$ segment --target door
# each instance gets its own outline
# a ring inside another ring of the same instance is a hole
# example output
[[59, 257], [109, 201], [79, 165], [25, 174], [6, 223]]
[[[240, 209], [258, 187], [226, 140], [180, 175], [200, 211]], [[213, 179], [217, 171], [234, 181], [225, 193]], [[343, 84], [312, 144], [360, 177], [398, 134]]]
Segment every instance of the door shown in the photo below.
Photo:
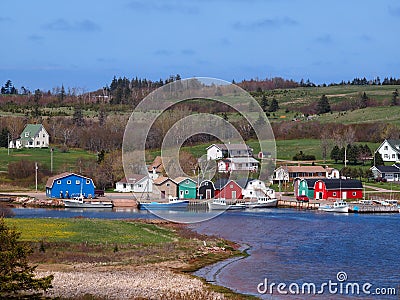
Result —
[[161, 191], [161, 199], [165, 199], [166, 195], [166, 192], [165, 191]]
[[179, 198], [182, 199], [184, 198], [184, 192], [185, 191], [181, 190], [179, 192]]
[[343, 192], [342, 193], [342, 199], [345, 200], [347, 199], [347, 192], [345, 191]]
[[212, 197], [211, 189], [206, 189], [206, 199], [211, 199]]
[[232, 199], [236, 199], [237, 198], [236, 195], [236, 191], [232, 191]]

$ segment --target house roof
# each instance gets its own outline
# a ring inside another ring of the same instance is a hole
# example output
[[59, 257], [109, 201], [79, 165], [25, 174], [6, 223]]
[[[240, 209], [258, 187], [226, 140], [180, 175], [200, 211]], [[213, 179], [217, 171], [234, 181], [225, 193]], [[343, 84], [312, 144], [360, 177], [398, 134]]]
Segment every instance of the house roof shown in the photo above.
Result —
[[233, 158], [228, 158], [227, 160], [233, 163], [259, 163], [259, 161], [251, 157], [231, 157]]
[[398, 167], [394, 166], [375, 166], [376, 169], [381, 173], [400, 173], [400, 169]]
[[215, 183], [215, 185], [214, 183], [216, 189], [221, 189], [225, 187], [229, 181], [227, 178], [222, 178], [218, 179]]
[[288, 166], [284, 167], [280, 167], [282, 168], [286, 168], [288, 172], [293, 173], [299, 173], [303, 172], [308, 173], [325, 173], [326, 171], [326, 169], [324, 167], [320, 166]]
[[243, 178], [241, 179], [236, 180], [236, 182], [240, 187], [244, 189], [251, 180], [252, 182], [252, 179]]
[[163, 173], [164, 171], [164, 167], [162, 161], [162, 157], [160, 156], [156, 156], [156, 157], [153, 162], [153, 163], [148, 166], [148, 171], [152, 173], [154, 168], [157, 173]]
[[200, 183], [200, 187], [204, 186], [206, 182], [211, 183], [211, 184], [214, 188], [215, 190], [215, 186], [214, 183], [210, 180], [204, 180]]
[[363, 189], [363, 186], [361, 180], [349, 179], [344, 180], [340, 179], [321, 179], [319, 180], [324, 182], [327, 190], [346, 189]]
[[400, 139], [387, 139], [387, 141], [392, 148], [398, 152], [400, 152]]
[[139, 174], [130, 174], [128, 180], [126, 177], [120, 180], [119, 183], [135, 183], [140, 181], [147, 177], [148, 179], [148, 176], [147, 175]]
[[400, 169], [400, 163], [395, 163], [392, 165]]
[[192, 179], [188, 177], [178, 177], [173, 180], [178, 184], [179, 184], [186, 180], [189, 180], [195, 183], [197, 182]]
[[59, 174], [48, 178], [48, 179], [46, 183], [46, 188], [52, 188], [54, 181], [67, 177], [71, 175], [74, 175], [85, 179], [89, 179], [92, 180], [92, 179], [81, 175], [69, 172], [65, 172], [60, 174]]
[[163, 184], [164, 182], [169, 180], [174, 183], [176, 184], [176, 182], [170, 178], [168, 177], [161, 176], [161, 177], [156, 178], [153, 182], [154, 184], [159, 185]]
[[245, 144], [213, 144], [206, 148], [207, 150], [212, 147], [214, 146], [222, 150], [250, 150], [251, 148]]
[[307, 185], [309, 189], [313, 189], [316, 181], [321, 180], [320, 178], [310, 178], [306, 179], [302, 179], [302, 181], [306, 181]]
[[[42, 124], [27, 124], [20, 136], [20, 140], [30, 140], [38, 134], [42, 128], [43, 127]], [[26, 133], [30, 134], [28, 135], [30, 136], [26, 137]]]

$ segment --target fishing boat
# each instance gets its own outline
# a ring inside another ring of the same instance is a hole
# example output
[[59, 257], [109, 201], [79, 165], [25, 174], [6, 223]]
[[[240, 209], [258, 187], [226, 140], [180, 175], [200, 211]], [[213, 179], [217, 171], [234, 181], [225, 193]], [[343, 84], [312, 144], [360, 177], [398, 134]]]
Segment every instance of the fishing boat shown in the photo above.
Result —
[[257, 201], [253, 202], [245, 202], [246, 209], [247, 208], [261, 208], [272, 207], [276, 207], [278, 202], [278, 199], [265, 196], [266, 197], [257, 197]]
[[94, 201], [90, 200], [90, 201], [84, 199], [83, 194], [78, 196], [71, 199], [65, 199], [63, 200], [65, 208], [111, 208], [114, 206], [113, 205], [112, 201]]
[[208, 206], [210, 210], [230, 210], [245, 209], [247, 205], [239, 203], [231, 204], [227, 204], [226, 199], [224, 198], [217, 198], [212, 201], [213, 202], [208, 202]]
[[167, 202], [155, 202], [157, 201], [149, 202], [140, 202], [138, 206], [139, 209], [145, 209], [149, 210], [160, 209], [186, 209], [189, 203], [189, 200], [181, 199], [176, 198], [178, 197], [170, 197]]
[[318, 209], [323, 211], [330, 212], [344, 213], [348, 213], [349, 209], [349, 207], [347, 203], [343, 201], [336, 201], [332, 204], [327, 204], [319, 207]]

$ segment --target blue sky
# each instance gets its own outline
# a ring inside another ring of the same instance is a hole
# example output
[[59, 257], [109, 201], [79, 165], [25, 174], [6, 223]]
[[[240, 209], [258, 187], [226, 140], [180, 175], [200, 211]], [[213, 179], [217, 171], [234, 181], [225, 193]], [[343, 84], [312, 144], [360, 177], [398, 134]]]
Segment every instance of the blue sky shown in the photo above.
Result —
[[24, 86], [32, 90], [38, 88], [47, 90], [57, 86], [76, 87], [93, 90], [110, 84], [113, 76], [144, 77], [155, 80], [179, 73], [182, 77], [205, 76], [238, 81], [251, 78], [281, 77], [298, 80], [302, 78], [318, 83], [330, 83], [364, 76], [368, 78], [389, 76], [400, 77], [399, 33], [400, 23], [400, 2], [393, 0], [374, 1], [368, 0], [337, 1], [297, 0], [145, 0], [116, 0], [112, 1], [74, 0], [65, 1], [43, 0], [2, 0], [0, 12], [0, 85], [10, 78], [17, 88]]

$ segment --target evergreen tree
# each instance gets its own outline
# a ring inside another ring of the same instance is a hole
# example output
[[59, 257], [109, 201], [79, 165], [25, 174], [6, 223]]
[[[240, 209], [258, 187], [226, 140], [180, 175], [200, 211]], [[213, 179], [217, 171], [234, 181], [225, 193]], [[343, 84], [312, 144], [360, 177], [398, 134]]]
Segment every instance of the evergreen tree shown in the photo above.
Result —
[[261, 107], [265, 113], [267, 111], [267, 107], [269, 104], [267, 99], [265, 95], [264, 93], [261, 100]]
[[78, 108], [75, 108], [72, 120], [73, 120], [73, 122], [76, 126], [83, 127], [85, 125], [85, 121], [83, 115], [82, 110], [79, 106]]
[[334, 162], [337, 163], [340, 158], [340, 150], [338, 146], [336, 144], [331, 151], [330, 158], [336, 161]]
[[353, 162], [353, 164], [356, 164], [357, 162], [359, 151], [358, 146], [356, 145], [348, 145], [347, 148], [347, 159], [349, 162]]
[[11, 298], [15, 299], [18, 294], [38, 292], [43, 290], [45, 291], [52, 287], [51, 283], [53, 279], [53, 275], [41, 278], [36, 278], [34, 272], [37, 266], [29, 266], [28, 257], [33, 251], [30, 247], [18, 241], [20, 234], [14, 230], [7, 227], [3, 218], [0, 218], [0, 299], [7, 299]]
[[32, 113], [34, 117], [38, 117], [40, 115], [39, 104], [39, 100], [41, 99], [42, 95], [41, 91], [38, 89], [36, 90], [35, 91], [34, 96], [33, 101], [34, 99], [33, 111]]
[[326, 95], [322, 95], [322, 96], [318, 102], [317, 107], [317, 114], [324, 114], [330, 112], [331, 112], [331, 108], [327, 97]]
[[8, 143], [9, 131], [7, 127], [3, 127], [0, 133], [0, 147], [6, 147], [6, 148], [8, 147]]
[[397, 99], [399, 95], [397, 88], [392, 94], [391, 106], [396, 106], [397, 104]]
[[271, 102], [270, 106], [268, 110], [270, 112], [275, 112], [279, 109], [279, 105], [278, 102], [275, 97], [274, 97]]
[[375, 166], [380, 166], [384, 166], [384, 162], [380, 153], [377, 151], [374, 156], [375, 156], [373, 160], [371, 162], [371, 167], [372, 165], [373, 167], [375, 162]]
[[61, 103], [62, 102], [64, 101], [66, 95], [65, 92], [64, 86], [62, 85], [60, 92], [58, 96], [58, 97]]
[[368, 105], [368, 101], [369, 99], [365, 92], [364, 92], [361, 97], [360, 107], [358, 108], [366, 108]]

